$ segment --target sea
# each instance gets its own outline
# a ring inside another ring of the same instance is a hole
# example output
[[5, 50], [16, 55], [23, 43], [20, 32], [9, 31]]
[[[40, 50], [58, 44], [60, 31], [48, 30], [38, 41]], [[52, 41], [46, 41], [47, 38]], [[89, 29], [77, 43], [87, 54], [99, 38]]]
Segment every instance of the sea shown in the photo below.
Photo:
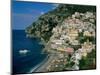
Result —
[[[26, 35], [25, 30], [12, 30], [12, 73], [15, 74], [24, 74], [29, 73], [30, 70], [40, 63], [45, 59], [47, 55], [46, 54], [42, 54], [42, 49], [45, 47], [43, 45], [39, 44], [40, 40], [36, 38], [30, 38], [26, 37]], [[28, 52], [24, 54], [25, 53], [20, 53], [20, 50], [27, 50]]]

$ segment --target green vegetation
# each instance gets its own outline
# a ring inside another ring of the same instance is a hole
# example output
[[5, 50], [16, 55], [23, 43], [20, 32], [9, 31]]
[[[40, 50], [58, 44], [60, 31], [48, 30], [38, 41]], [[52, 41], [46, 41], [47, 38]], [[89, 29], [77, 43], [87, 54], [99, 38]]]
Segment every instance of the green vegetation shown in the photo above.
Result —
[[85, 57], [80, 60], [80, 65], [79, 63], [80, 69], [80, 70], [91, 69], [95, 69], [96, 67], [96, 58], [95, 60], [96, 56], [96, 50], [93, 50], [92, 52], [87, 55], [87, 57]]
[[31, 36], [32, 37], [37, 37], [42, 39], [43, 41], [48, 42], [49, 39], [52, 35], [52, 29], [58, 25], [61, 25], [62, 21], [67, 17], [71, 15], [75, 12], [83, 12], [83, 13], [87, 11], [91, 11], [95, 12], [96, 10], [97, 9], [93, 6], [88, 6], [74, 5], [60, 4], [57, 8], [45, 14], [40, 16], [37, 21], [33, 22], [31, 26], [30, 24], [30, 26], [26, 28], [26, 31], [27, 35]]

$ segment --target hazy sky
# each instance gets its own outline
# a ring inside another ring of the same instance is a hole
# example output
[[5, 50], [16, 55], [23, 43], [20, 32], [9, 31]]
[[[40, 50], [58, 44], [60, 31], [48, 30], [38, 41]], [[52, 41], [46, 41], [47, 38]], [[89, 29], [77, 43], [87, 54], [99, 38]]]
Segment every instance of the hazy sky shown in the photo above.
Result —
[[32, 22], [33, 22], [41, 15], [57, 7], [57, 4], [42, 3], [38, 2], [40, 3], [36, 2], [27, 2], [17, 1], [13, 0], [12, 3], [12, 28], [15, 29], [24, 29], [28, 26], [32, 24]]

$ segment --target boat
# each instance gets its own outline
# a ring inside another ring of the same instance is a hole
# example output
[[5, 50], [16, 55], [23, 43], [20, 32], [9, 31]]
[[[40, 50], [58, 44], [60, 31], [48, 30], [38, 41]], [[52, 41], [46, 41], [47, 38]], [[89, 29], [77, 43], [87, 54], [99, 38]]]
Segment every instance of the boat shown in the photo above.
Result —
[[24, 55], [30, 52], [29, 50], [25, 49], [21, 50], [19, 50], [19, 54], [24, 54]]

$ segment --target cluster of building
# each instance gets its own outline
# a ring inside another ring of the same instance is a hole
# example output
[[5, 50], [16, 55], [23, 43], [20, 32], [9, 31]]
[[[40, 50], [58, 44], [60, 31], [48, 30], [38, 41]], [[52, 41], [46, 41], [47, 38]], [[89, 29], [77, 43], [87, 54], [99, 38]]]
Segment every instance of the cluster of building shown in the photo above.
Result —
[[[79, 68], [79, 59], [80, 61], [82, 57], [86, 57], [88, 53], [91, 53], [94, 48], [95, 51], [95, 44], [90, 41], [88, 40], [90, 39], [85, 40], [84, 43], [80, 43], [79, 39], [77, 38], [81, 36], [78, 34], [82, 34], [81, 38], [82, 37], [91, 37], [89, 38], [94, 37], [95, 39], [95, 28], [96, 28], [95, 24], [95, 20], [96, 18], [94, 13], [90, 12], [83, 13], [75, 12], [75, 14], [74, 14], [70, 17], [66, 18], [61, 25], [59, 25], [54, 28], [53, 28], [52, 32], [53, 34], [50, 39], [48, 43], [47, 44], [49, 53], [53, 53], [53, 52], [58, 55], [57, 59], [53, 60], [52, 65], [54, 66], [49, 65], [49, 67], [47, 67], [50, 72], [50, 69], [58, 67], [59, 68], [61, 68], [61, 66], [59, 66], [59, 64], [65, 66], [63, 65], [68, 63], [67, 62], [72, 62], [72, 60], [75, 64], [69, 69], [74, 70], [78, 70]], [[80, 49], [79, 47], [77, 50], [73, 48], [73, 46], [77, 46], [80, 45]], [[71, 56], [70, 59], [70, 61], [67, 61], [67, 59], [69, 55]], [[66, 63], [65, 61], [63, 60], [66, 60]], [[61, 56], [62, 54], [62, 58]], [[68, 68], [67, 69], [68, 71]]]
[[[48, 70], [46, 71], [62, 71], [65, 65], [66, 65], [67, 59], [61, 58], [60, 59], [58, 55], [57, 57], [56, 55], [57, 59], [53, 59], [50, 64], [46, 69]], [[61, 54], [60, 55], [61, 57]]]

